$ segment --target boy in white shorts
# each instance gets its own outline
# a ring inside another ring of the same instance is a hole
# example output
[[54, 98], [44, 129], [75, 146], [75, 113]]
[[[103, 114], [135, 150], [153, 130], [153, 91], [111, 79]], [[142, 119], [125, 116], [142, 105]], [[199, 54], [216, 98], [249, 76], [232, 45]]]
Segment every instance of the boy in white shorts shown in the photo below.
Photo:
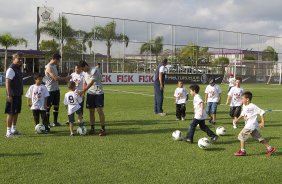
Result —
[[[233, 154], [236, 156], [245, 156], [246, 154], [245, 147], [245, 143], [247, 139], [248, 139], [250, 135], [261, 143], [267, 148], [266, 155], [270, 156], [274, 153], [276, 149], [270, 145], [269, 144], [261, 135], [258, 129], [259, 127], [262, 128], [264, 127], [264, 115], [265, 111], [256, 106], [255, 104], [251, 103], [252, 97], [252, 93], [250, 92], [244, 92], [242, 96], [243, 109], [240, 116], [236, 121], [236, 122], [243, 117], [244, 117], [245, 122], [245, 126], [244, 127], [241, 131], [238, 136], [239, 141], [240, 139], [241, 149], [237, 152]], [[257, 115], [261, 115], [261, 120], [260, 125], [257, 120]]]
[[184, 86], [183, 88], [183, 83], [182, 81], [178, 81], [178, 86], [175, 90], [174, 95], [176, 102], [175, 100], [176, 106], [176, 120], [180, 120], [180, 118], [183, 122], [185, 120], [186, 112], [186, 102], [188, 99], [188, 92], [186, 88]]
[[74, 134], [73, 129], [73, 125], [75, 121], [74, 113], [78, 114], [78, 118], [79, 126], [82, 126], [82, 119], [81, 106], [79, 105], [82, 101], [82, 97], [78, 95], [78, 92], [76, 92], [76, 86], [75, 82], [71, 81], [68, 84], [69, 92], [66, 93], [64, 99], [64, 105], [67, 106], [68, 110], [68, 117], [70, 132], [70, 136], [73, 136]]

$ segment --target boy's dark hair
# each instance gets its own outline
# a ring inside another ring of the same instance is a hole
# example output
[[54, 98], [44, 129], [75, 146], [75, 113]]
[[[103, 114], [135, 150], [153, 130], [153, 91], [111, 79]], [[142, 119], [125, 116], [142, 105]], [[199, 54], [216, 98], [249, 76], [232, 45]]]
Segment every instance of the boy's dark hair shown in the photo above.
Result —
[[35, 73], [33, 77], [34, 77], [34, 80], [37, 80], [39, 78], [43, 78], [43, 75], [39, 73]]
[[85, 60], [81, 60], [78, 65], [78, 66], [83, 67], [88, 66], [87, 62]]
[[192, 85], [188, 88], [191, 89], [193, 91], [195, 91], [198, 95], [200, 88], [197, 84], [193, 84], [195, 85]]
[[242, 82], [242, 78], [240, 77], [236, 77], [235, 79], [240, 81], [241, 82]]
[[251, 92], [249, 91], [247, 91], [243, 93], [242, 96], [243, 96], [251, 101], [252, 100], [252, 96], [253, 96]]
[[68, 82], [67, 87], [68, 85], [68, 89], [71, 89], [69, 90], [75, 89], [76, 85], [77, 84], [73, 81], [69, 81], [71, 82]]
[[164, 64], [167, 64], [168, 61], [166, 57], [163, 61]]
[[61, 55], [58, 53], [56, 53], [52, 55], [52, 59], [60, 60], [61, 59]]

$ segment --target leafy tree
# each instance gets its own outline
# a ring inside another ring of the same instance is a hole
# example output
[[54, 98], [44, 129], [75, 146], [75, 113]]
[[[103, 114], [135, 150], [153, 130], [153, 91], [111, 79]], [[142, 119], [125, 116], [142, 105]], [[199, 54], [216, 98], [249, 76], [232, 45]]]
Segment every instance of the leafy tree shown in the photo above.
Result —
[[58, 52], [60, 50], [60, 46], [54, 39], [52, 40], [42, 40], [39, 46], [39, 48], [40, 50], [45, 52], [47, 57], [48, 58], [49, 58], [53, 55], [51, 54]]
[[274, 48], [270, 46], [267, 46], [267, 48], [263, 50], [263, 60], [274, 61], [278, 61], [278, 55]]
[[257, 59], [253, 56], [244, 56], [243, 60], [255, 60]]
[[220, 65], [228, 65], [229, 63], [229, 58], [223, 57], [218, 57], [220, 58], [216, 58], [213, 62], [213, 64]]
[[17, 46], [21, 44], [24, 44], [26, 48], [27, 47], [27, 43], [29, 43], [23, 38], [18, 38], [14, 37], [9, 33], [5, 33], [1, 35], [0, 36], [0, 45], [4, 46], [5, 48], [5, 54], [4, 67], [4, 71], [6, 71], [7, 67], [7, 52], [8, 48], [13, 46]]
[[191, 65], [195, 64], [197, 67], [199, 61], [205, 59], [203, 60], [208, 60], [209, 56], [208, 50], [210, 49], [207, 47], [202, 47], [198, 46], [193, 43], [189, 43], [188, 45], [181, 48], [180, 55], [180, 59], [183, 60], [188, 61], [188, 64], [192, 64]]
[[142, 44], [141, 48], [140, 49], [140, 54], [142, 54], [146, 52], [146, 53], [150, 53], [154, 55], [155, 55], [156, 59], [156, 63], [158, 64], [158, 57], [163, 50], [163, 37], [161, 36], [160, 36], [156, 37], [157, 38], [151, 40], [147, 43]]

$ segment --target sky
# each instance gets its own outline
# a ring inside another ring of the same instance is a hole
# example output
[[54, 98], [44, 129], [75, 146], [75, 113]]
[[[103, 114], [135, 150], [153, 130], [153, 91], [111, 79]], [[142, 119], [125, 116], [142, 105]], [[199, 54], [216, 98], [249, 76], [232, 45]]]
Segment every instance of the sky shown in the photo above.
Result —
[[[45, 1], [41, 0], [1, 0], [0, 13], [0, 34], [10, 32], [13, 36], [25, 38], [28, 42], [28, 49], [36, 49], [36, 37], [35, 33], [36, 27], [36, 23], [37, 7], [44, 7], [42, 6], [54, 7], [54, 15], [55, 19], [63, 12], [69, 12], [96, 16], [113, 17], [163, 23], [168, 24], [190, 26], [233, 31], [263, 35], [270, 35], [280, 37], [275, 39], [267, 37], [262, 37], [246, 35], [242, 35], [243, 42], [238, 46], [238, 35], [234, 33], [199, 30], [198, 33], [190, 29], [180, 27], [175, 29], [175, 39], [171, 35], [171, 27], [167, 26], [152, 25], [152, 37], [159, 35], [164, 35], [166, 43], [186, 44], [190, 40], [196, 40], [201, 45], [218, 46], [231, 48], [242, 47], [245, 49], [259, 50], [269, 45], [273, 46], [277, 51], [282, 53], [282, 16], [281, 12], [282, 0], [270, 0], [266, 1], [252, 0], [130, 0], [70, 0], [66, 1], [50, 0]], [[133, 41], [144, 41], [148, 40], [148, 25], [143, 23], [136, 23], [128, 22], [125, 27], [127, 33]], [[90, 30], [89, 22], [94, 21], [90, 18], [76, 17], [69, 16], [71, 24], [76, 28], [84, 28]], [[122, 22], [118, 22], [118, 31], [122, 31]], [[97, 19], [97, 24], [104, 24], [106, 21]], [[131, 44], [133, 49], [140, 46], [137, 44]]]

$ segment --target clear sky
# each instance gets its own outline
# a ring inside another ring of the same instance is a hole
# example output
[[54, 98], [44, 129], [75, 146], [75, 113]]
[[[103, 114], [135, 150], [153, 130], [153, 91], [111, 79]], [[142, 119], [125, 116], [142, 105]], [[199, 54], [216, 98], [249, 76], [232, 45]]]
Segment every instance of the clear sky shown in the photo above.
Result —
[[[69, 12], [83, 14], [141, 20], [181, 25], [195, 26], [252, 33], [281, 36], [282, 24], [282, 15], [281, 10], [282, 4], [282, 0], [270, 0], [266, 1], [260, 0], [49, 0], [45, 1], [41, 0], [0, 0], [0, 34], [6, 32], [10, 32], [13, 36], [26, 38], [29, 42], [28, 49], [36, 49], [36, 37], [35, 33], [36, 27], [36, 7], [46, 5], [55, 8], [55, 19], [62, 12]], [[282, 43], [282, 39], [276, 39], [274, 45], [280, 53]], [[273, 42], [269, 40], [269, 45]]]

